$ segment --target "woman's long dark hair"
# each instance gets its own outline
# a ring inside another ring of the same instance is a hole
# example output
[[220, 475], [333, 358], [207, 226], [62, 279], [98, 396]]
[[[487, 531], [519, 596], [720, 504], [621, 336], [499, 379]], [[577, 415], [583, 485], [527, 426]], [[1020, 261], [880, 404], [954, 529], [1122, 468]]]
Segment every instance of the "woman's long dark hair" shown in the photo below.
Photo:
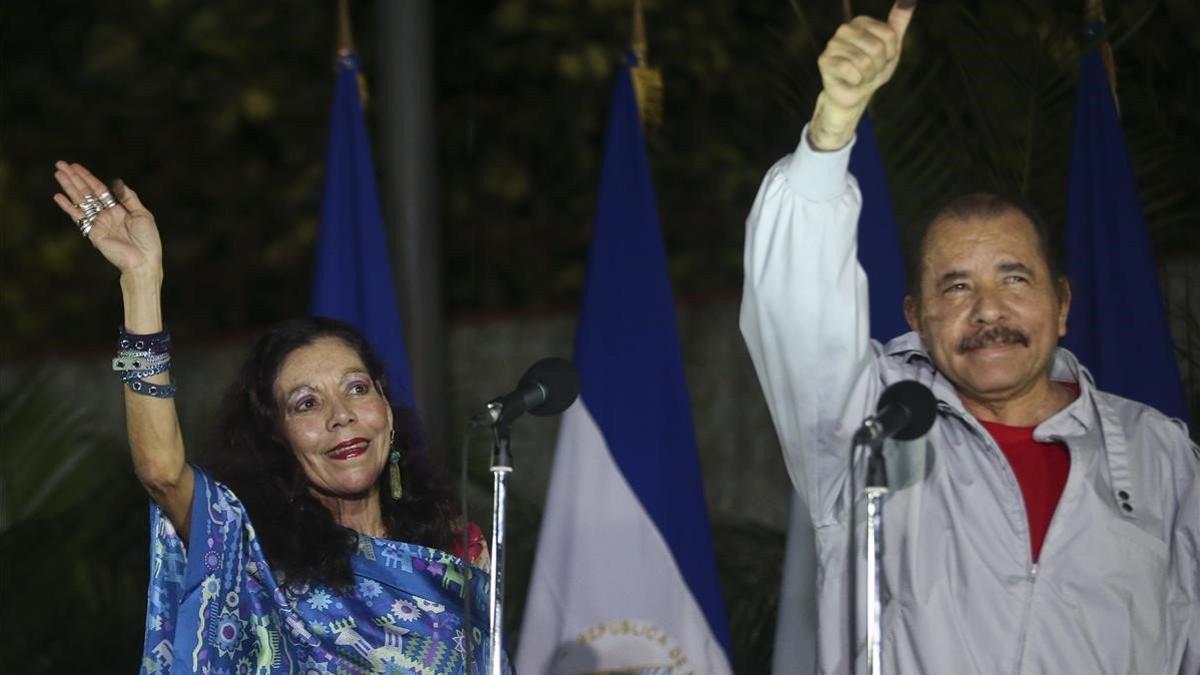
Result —
[[[275, 398], [274, 387], [281, 365], [291, 352], [325, 338], [339, 339], [358, 354], [371, 377], [387, 396], [387, 384], [382, 365], [358, 330], [340, 321], [316, 317], [284, 321], [258, 340], [247, 357], [224, 400], [217, 441], [208, 463], [215, 478], [229, 486], [245, 505], [266, 556], [274, 572], [288, 585], [315, 583], [344, 587], [352, 583], [351, 557], [357, 544], [354, 535], [336, 523], [331, 513], [310, 494], [310, 486], [297, 459], [281, 433], [282, 412]], [[419, 424], [411, 410], [393, 407], [396, 448], [400, 450], [404, 492], [400, 500], [391, 499], [386, 468], [378, 479], [382, 520], [390, 537], [444, 550], [452, 546], [457, 515], [455, 497], [442, 473], [432, 465], [420, 439]]]

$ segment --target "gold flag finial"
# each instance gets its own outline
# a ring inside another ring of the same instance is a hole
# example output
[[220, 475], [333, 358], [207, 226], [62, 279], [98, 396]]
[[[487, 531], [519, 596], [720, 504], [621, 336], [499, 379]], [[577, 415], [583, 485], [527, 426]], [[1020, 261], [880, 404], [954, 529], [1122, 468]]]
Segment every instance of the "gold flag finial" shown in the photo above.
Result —
[[[1119, 117], [1120, 113], [1120, 104], [1117, 92], [1116, 71], [1115, 61], [1111, 45], [1106, 39], [1101, 46], [1102, 59], [1104, 63], [1116, 109]], [[1106, 24], [1106, 18], [1102, 0], [1085, 0], [1084, 20], [1087, 25], [1096, 22]]]
[[648, 42], [646, 36], [643, 13], [642, 0], [633, 0], [632, 34], [630, 48], [636, 63], [631, 67], [630, 72], [641, 119], [644, 128], [653, 128], [661, 125], [663, 112], [663, 83], [660, 69], [648, 66]]
[[[337, 55], [338, 59], [347, 57], [355, 51], [354, 47], [348, 0], [338, 0]], [[360, 105], [365, 109], [367, 105], [368, 95], [365, 77], [359, 69], [356, 78], [359, 91]]]

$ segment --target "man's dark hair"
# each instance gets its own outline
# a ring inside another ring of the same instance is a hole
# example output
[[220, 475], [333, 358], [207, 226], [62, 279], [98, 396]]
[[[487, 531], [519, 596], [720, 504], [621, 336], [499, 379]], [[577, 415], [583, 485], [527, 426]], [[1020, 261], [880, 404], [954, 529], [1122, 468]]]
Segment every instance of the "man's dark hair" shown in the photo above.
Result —
[[991, 219], [1014, 211], [1023, 215], [1033, 226], [1038, 238], [1038, 248], [1049, 269], [1051, 279], [1057, 282], [1067, 280], [1059, 232], [1049, 226], [1034, 206], [1027, 200], [1019, 196], [976, 191], [957, 196], [928, 211], [914, 223], [905, 240], [904, 252], [907, 294], [919, 299], [923, 263], [928, 235], [933, 226], [943, 220]]

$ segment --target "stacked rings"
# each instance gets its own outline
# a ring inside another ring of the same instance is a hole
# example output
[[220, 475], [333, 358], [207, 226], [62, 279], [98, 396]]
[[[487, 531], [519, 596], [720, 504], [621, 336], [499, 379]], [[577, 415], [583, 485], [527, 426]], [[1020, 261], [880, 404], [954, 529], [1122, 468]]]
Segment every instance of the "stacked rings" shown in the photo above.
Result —
[[96, 196], [106, 210], [117, 206], [117, 202], [110, 192], [106, 191], [103, 191]]
[[86, 238], [93, 226], [95, 220], [101, 211], [109, 207], [93, 194], [86, 194], [77, 206], [84, 214], [77, 222], [81, 235]]

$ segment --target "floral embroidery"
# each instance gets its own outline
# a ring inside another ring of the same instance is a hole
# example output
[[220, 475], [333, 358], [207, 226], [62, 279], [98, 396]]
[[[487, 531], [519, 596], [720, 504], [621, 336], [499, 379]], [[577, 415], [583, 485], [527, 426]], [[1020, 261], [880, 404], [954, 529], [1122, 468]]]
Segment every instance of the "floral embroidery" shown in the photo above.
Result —
[[319, 611], [323, 611], [328, 609], [331, 603], [331, 596], [323, 590], [318, 590], [313, 592], [307, 601], [311, 608]]
[[[486, 636], [478, 627], [485, 624], [488, 590], [486, 574], [447, 552], [359, 535], [359, 544], [353, 558], [354, 586], [341, 592], [319, 585], [289, 587], [272, 573], [239, 500], [198, 468], [190, 540], [182, 543], [158, 507], [152, 506], [151, 572], [142, 673], [205, 673], [271, 675], [286, 673], [364, 675], [375, 672], [436, 674], [485, 673]], [[464, 601], [466, 585], [471, 587], [474, 663], [465, 664]], [[473, 552], [486, 557], [486, 546], [477, 527], [472, 526]], [[196, 556], [202, 564], [188, 570], [188, 554]]]

